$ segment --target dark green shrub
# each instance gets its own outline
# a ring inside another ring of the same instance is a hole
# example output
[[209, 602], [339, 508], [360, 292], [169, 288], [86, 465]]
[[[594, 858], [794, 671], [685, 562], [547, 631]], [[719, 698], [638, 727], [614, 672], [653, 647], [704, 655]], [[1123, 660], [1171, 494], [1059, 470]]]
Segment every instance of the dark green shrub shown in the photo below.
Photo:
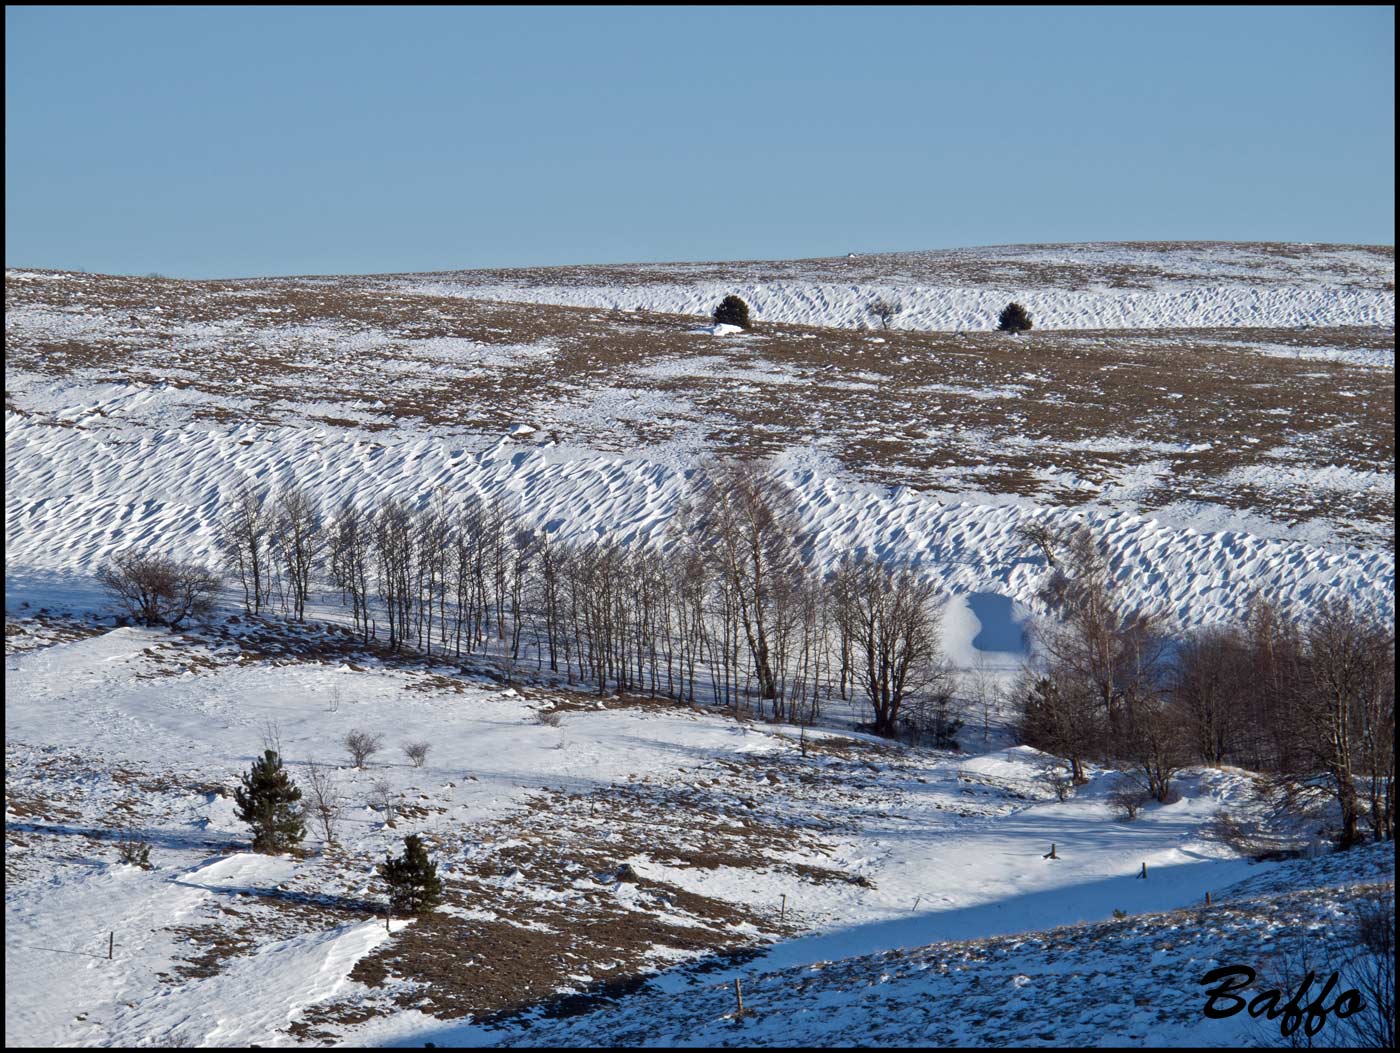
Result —
[[725, 297], [715, 310], [712, 317], [716, 323], [734, 325], [746, 329], [751, 328], [751, 324], [748, 306], [744, 300], [736, 295], [731, 294]]
[[234, 793], [238, 817], [253, 829], [253, 851], [271, 853], [286, 851], [300, 842], [305, 834], [302, 811], [295, 803], [301, 799], [301, 791], [292, 782], [276, 750], [267, 749], [262, 759], [254, 762], [250, 771], [242, 777], [242, 785]]
[[378, 867], [377, 873], [388, 887], [391, 911], [399, 916], [423, 913], [430, 910], [441, 902], [442, 887], [434, 863], [429, 860], [426, 849], [417, 834], [405, 837], [404, 856], [398, 860], [386, 855], [386, 861]]
[[130, 827], [124, 827], [120, 832], [117, 842], [118, 856], [120, 862], [148, 870], [153, 868], [149, 858], [151, 845], [140, 839], [135, 830]]
[[1017, 332], [1030, 330], [1033, 325], [1032, 318], [1025, 308], [1017, 303], [1013, 302], [1007, 305], [1000, 314], [998, 327], [999, 331]]

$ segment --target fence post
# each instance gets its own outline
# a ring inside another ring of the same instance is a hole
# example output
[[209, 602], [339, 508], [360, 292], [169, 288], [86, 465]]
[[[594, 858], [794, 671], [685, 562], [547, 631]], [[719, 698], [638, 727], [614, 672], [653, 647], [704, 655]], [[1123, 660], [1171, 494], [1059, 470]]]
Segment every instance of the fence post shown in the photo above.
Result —
[[737, 976], [735, 979], [735, 988], [737, 1007], [735, 1018], [737, 1020], [742, 1018], [745, 1012], [742, 999], [741, 982]]
[[114, 940], [114, 931], [109, 931], [109, 947], [108, 960], [113, 960]]
[[780, 910], [780, 924], [782, 923], [785, 917], [785, 908], [786, 896], [784, 893], [782, 896], [782, 902]]

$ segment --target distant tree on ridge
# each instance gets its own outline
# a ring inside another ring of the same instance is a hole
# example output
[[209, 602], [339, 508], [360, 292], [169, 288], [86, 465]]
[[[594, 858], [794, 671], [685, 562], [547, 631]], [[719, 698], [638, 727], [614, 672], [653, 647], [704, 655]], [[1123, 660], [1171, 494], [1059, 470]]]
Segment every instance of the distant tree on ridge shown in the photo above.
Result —
[[734, 325], [744, 329], [751, 328], [749, 308], [745, 301], [737, 295], [730, 294], [724, 298], [714, 311], [713, 318], [716, 323]]
[[1011, 302], [1000, 312], [998, 330], [1015, 333], [1021, 331], [1029, 331], [1033, 325], [1032, 318], [1025, 308], [1015, 302]]

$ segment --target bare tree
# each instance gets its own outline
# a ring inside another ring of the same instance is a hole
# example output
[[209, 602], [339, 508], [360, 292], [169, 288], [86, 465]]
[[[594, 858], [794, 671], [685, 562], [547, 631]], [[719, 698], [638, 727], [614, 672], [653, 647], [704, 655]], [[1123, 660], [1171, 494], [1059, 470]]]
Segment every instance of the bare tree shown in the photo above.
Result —
[[903, 311], [903, 306], [898, 300], [886, 297], [880, 297], [871, 301], [867, 307], [867, 313], [875, 317], [880, 321], [883, 330], [888, 330], [893, 319]]
[[320, 562], [324, 541], [323, 526], [319, 511], [305, 491], [291, 486], [281, 492], [272, 503], [270, 533], [273, 550], [280, 559], [291, 590], [292, 611], [298, 622], [305, 622], [305, 608], [310, 590], [311, 577]]
[[1064, 759], [1069, 765], [1072, 783], [1077, 785], [1087, 782], [1085, 767], [1087, 761], [1102, 750], [1105, 720], [1093, 694], [1077, 681], [1027, 673], [1016, 691], [1021, 707], [1019, 734], [1023, 742]]
[[1395, 901], [1392, 893], [1360, 900], [1353, 936], [1357, 947], [1344, 968], [1345, 985], [1360, 990], [1364, 1003], [1363, 1012], [1348, 1019], [1361, 1047], [1378, 1049], [1395, 1048]]
[[1306, 749], [1314, 764], [1329, 775], [1342, 816], [1341, 845], [1346, 848], [1360, 841], [1359, 825], [1361, 810], [1358, 788], [1358, 763], [1366, 733], [1363, 727], [1369, 713], [1383, 712], [1385, 707], [1375, 705], [1373, 698], [1386, 698], [1388, 688], [1390, 723], [1393, 728], [1393, 680], [1394, 648], [1393, 635], [1373, 624], [1345, 598], [1321, 601], [1305, 632], [1309, 674], [1300, 698], [1307, 737]]
[[336, 843], [335, 833], [336, 828], [344, 813], [344, 799], [332, 769], [311, 760], [308, 764], [308, 810], [316, 823], [320, 826], [324, 841], [327, 845]]
[[780, 580], [791, 576], [799, 565], [800, 535], [792, 492], [778, 477], [772, 466], [753, 461], [714, 462], [695, 474], [688, 505], [697, 548], [707, 556], [733, 601], [738, 623], [742, 628], [762, 701], [778, 698], [771, 632]]
[[1237, 763], [1256, 770], [1295, 773], [1306, 771], [1312, 762], [1305, 745], [1308, 735], [1303, 707], [1299, 696], [1307, 676], [1307, 659], [1301, 624], [1267, 596], [1255, 595], [1249, 602], [1240, 634], [1244, 649], [1243, 693], [1238, 703], [1243, 715], [1239, 738]]
[[1088, 529], [1082, 526], [1071, 534], [1062, 563], [1054, 570], [1038, 596], [1056, 617], [1040, 620], [1031, 631], [1045, 657], [1051, 678], [1061, 683], [1072, 678], [1093, 691], [1113, 731], [1137, 699], [1152, 696], [1159, 687], [1166, 644], [1155, 613], [1130, 608], [1121, 600], [1106, 552]]
[[853, 675], [875, 711], [874, 733], [892, 738], [898, 733], [901, 707], [907, 699], [938, 684], [945, 676], [938, 647], [938, 615], [933, 606], [933, 584], [918, 577], [911, 568], [894, 569], [869, 556], [846, 558], [836, 575], [846, 580], [845, 592], [851, 597], [854, 644], [859, 657], [853, 664]]
[[[509, 603], [510, 619], [509, 649], [507, 653], [509, 672], [513, 674], [515, 666], [520, 659], [521, 645], [528, 618], [526, 601], [528, 588], [534, 568], [534, 562], [539, 550], [539, 535], [532, 530], [524, 528], [511, 529], [508, 535], [508, 546], [506, 589]], [[521, 515], [518, 509], [513, 511], [516, 518]], [[508, 673], [507, 682], [511, 679]]]
[[541, 531], [538, 535], [539, 577], [538, 599], [541, 606], [549, 657], [549, 667], [552, 672], [558, 672], [561, 656], [568, 664], [568, 636], [564, 603], [565, 597], [562, 581], [565, 572], [565, 552], [561, 546], [550, 541], [547, 533]]
[[1246, 692], [1247, 670], [1244, 645], [1234, 627], [1215, 627], [1195, 632], [1178, 646], [1170, 691], [1174, 713], [1202, 763], [1217, 767], [1236, 754], [1240, 741], [1245, 713], [1240, 703]]
[[1056, 567], [1055, 552], [1067, 541], [1064, 533], [1043, 520], [1033, 519], [1023, 522], [1016, 530], [1015, 535], [1018, 540], [1039, 550], [1052, 570]]
[[363, 769], [368, 758], [382, 749], [383, 736], [372, 734], [363, 730], [352, 730], [343, 737], [342, 744], [351, 757], [356, 768]]
[[385, 779], [380, 778], [373, 783], [369, 797], [369, 803], [371, 808], [382, 813], [386, 824], [394, 822], [397, 812], [398, 798], [391, 784]]
[[414, 579], [415, 609], [414, 621], [417, 645], [431, 655], [433, 628], [437, 625], [441, 646], [446, 647], [446, 620], [445, 609], [452, 544], [451, 540], [452, 522], [444, 489], [439, 489], [428, 506], [421, 509], [415, 520], [417, 558]]
[[375, 510], [372, 527], [373, 547], [378, 592], [387, 609], [391, 649], [398, 651], [406, 645], [411, 626], [415, 595], [414, 584], [414, 568], [417, 555], [412, 511], [404, 504], [390, 497]]
[[1063, 802], [1068, 800], [1074, 793], [1075, 785], [1073, 775], [1067, 764], [1057, 759], [1042, 761], [1041, 767], [1045, 780], [1055, 794], [1058, 801]]
[[402, 750], [415, 767], [423, 767], [431, 747], [430, 743], [423, 741], [406, 743], [402, 745]]
[[245, 611], [256, 615], [270, 598], [272, 558], [269, 548], [272, 519], [270, 510], [265, 507], [264, 495], [246, 478], [239, 486], [218, 524], [218, 543], [228, 566], [236, 573], [243, 588]]
[[332, 584], [342, 591], [342, 603], [345, 596], [350, 598], [353, 624], [361, 631], [363, 642], [369, 643], [371, 620], [369, 612], [370, 576], [372, 557], [372, 540], [371, 527], [367, 514], [347, 497], [335, 514], [328, 541], [329, 553], [329, 571]]
[[982, 731], [983, 746], [989, 741], [991, 712], [1002, 701], [1002, 692], [987, 664], [985, 653], [979, 650], [975, 656], [973, 668], [966, 674], [965, 681], [967, 698], [981, 717]]
[[1190, 760], [1189, 746], [1176, 715], [1160, 699], [1148, 696], [1136, 699], [1126, 712], [1113, 742], [1115, 758], [1127, 765], [1145, 785], [1150, 796], [1161, 804], [1171, 801], [1171, 780]]
[[1373, 619], [1369, 627], [1368, 666], [1358, 701], [1359, 749], [1372, 836], [1377, 840], [1393, 840], [1395, 835], [1394, 783], [1395, 779], [1395, 638], [1393, 628]]
[[489, 608], [489, 582], [493, 577], [490, 566], [491, 546], [488, 534], [493, 517], [487, 504], [477, 495], [469, 495], [457, 512], [450, 536], [452, 575], [458, 613], [454, 626], [455, 651], [459, 653], [464, 636], [469, 650], [474, 650], [485, 641]]
[[217, 574], [205, 566], [191, 562], [182, 562], [161, 554], [136, 550], [126, 550], [115, 554], [96, 571], [96, 581], [124, 607], [130, 616], [148, 626], [163, 625], [176, 628], [188, 618], [203, 616], [211, 610], [220, 584]]
[[1124, 822], [1135, 820], [1144, 804], [1153, 796], [1132, 778], [1121, 777], [1110, 793], [1108, 800], [1118, 813], [1118, 818]]
[[1028, 743], [1069, 758], [1076, 783], [1083, 780], [1083, 761], [1095, 757], [1107, 757], [1131, 764], [1159, 799], [1166, 800], [1172, 775], [1185, 762], [1180, 731], [1165, 713], [1161, 700], [1165, 668], [1166, 642], [1156, 614], [1131, 608], [1121, 598], [1106, 552], [1085, 526], [1060, 536], [1061, 557], [1038, 595], [1052, 613], [1036, 622], [1031, 634], [1038, 645], [1043, 671], [1022, 694], [1022, 731]]

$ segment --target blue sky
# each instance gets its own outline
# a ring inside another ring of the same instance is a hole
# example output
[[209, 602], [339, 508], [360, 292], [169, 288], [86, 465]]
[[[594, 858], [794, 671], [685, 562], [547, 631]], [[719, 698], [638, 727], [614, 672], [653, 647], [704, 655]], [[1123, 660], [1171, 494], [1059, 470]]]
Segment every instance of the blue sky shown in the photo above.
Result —
[[6, 264], [193, 277], [376, 272], [561, 263], [800, 257], [1021, 242], [1186, 239], [1394, 242], [1394, 8], [654, 8], [6, 8]]

